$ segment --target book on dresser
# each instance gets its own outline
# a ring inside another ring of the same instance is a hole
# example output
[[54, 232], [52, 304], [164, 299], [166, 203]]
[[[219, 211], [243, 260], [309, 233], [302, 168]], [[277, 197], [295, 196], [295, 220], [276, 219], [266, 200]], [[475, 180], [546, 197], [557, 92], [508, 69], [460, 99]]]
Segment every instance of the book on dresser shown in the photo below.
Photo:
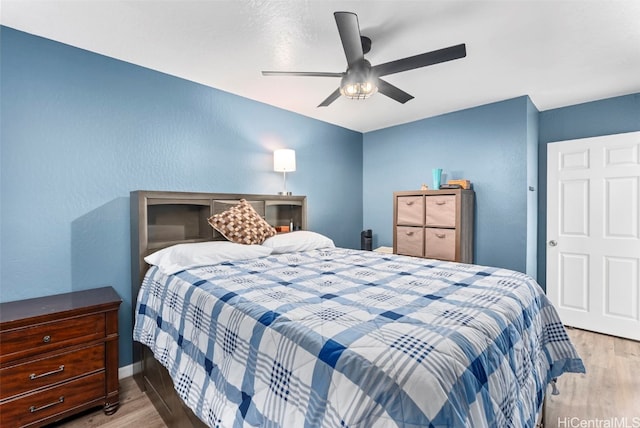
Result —
[[394, 219], [393, 226], [393, 253], [418, 257], [429, 258], [473, 264], [474, 191], [465, 189], [398, 191], [393, 194]]
[[105, 414], [113, 414], [119, 408], [118, 355], [118, 310], [122, 300], [111, 286], [94, 289], [4, 303], [0, 303], [0, 427], [34, 427], [46, 425], [93, 407], [103, 406]]

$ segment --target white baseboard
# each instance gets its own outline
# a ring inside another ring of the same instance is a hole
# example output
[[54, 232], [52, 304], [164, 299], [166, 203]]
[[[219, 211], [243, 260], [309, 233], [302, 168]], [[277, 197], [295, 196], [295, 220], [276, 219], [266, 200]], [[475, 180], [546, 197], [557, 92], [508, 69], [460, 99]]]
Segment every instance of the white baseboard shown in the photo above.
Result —
[[133, 374], [133, 364], [131, 364], [126, 366], [120, 367], [118, 371], [118, 375], [119, 379], [122, 379], [127, 377], [131, 377]]

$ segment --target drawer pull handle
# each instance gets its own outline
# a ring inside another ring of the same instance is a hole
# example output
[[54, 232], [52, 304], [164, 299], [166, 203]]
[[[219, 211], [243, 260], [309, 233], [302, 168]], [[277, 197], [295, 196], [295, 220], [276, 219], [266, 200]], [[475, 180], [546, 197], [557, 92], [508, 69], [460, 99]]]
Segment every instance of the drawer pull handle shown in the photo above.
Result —
[[30, 374], [29, 379], [33, 380], [51, 375], [65, 371], [64, 370], [65, 365], [60, 365], [59, 368], [48, 372], [37, 375], [34, 373]]
[[49, 335], [45, 335], [47, 336], [44, 336], [42, 340], [44, 344], [45, 343], [49, 343], [51, 340], [51, 336]]
[[434, 235], [438, 238], [442, 238], [441, 239], [446, 237], [446, 235], [442, 233], [437, 233]]
[[414, 204], [414, 201], [407, 201], [406, 204], [408, 206], [410, 206]]
[[415, 233], [412, 231], [409, 231], [405, 232], [407, 236], [411, 236]]
[[439, 205], [445, 205], [446, 203], [446, 201], [436, 201], [436, 204]]
[[64, 402], [64, 396], [60, 396], [60, 398], [56, 401], [39, 407], [33, 406], [32, 405], [29, 409], [31, 413], [34, 413], [38, 411], [43, 410], [45, 409]]

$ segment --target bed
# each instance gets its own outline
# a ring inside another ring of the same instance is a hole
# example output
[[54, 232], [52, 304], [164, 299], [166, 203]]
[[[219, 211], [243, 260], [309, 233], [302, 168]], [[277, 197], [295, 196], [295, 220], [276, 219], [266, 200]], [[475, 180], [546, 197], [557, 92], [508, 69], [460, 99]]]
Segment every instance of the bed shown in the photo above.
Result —
[[[414, 427], [535, 427], [549, 382], [565, 372], [584, 372], [583, 365], [555, 311], [536, 282], [524, 274], [504, 269], [337, 248], [327, 238], [310, 233], [296, 232], [270, 238], [269, 254], [243, 254], [173, 271], [144, 263], [145, 255], [171, 245], [149, 244], [150, 215], [149, 204], [193, 218], [216, 212], [215, 201], [237, 201], [244, 198], [258, 206], [279, 197], [261, 195], [188, 194], [171, 192], [132, 192], [133, 283], [135, 326], [134, 372], [169, 426], [389, 427], [393, 426]], [[172, 244], [186, 242], [194, 244], [222, 239], [203, 227], [204, 236], [161, 241]], [[306, 228], [306, 199], [297, 206], [301, 228]], [[304, 245], [296, 246], [297, 236], [305, 236]]]

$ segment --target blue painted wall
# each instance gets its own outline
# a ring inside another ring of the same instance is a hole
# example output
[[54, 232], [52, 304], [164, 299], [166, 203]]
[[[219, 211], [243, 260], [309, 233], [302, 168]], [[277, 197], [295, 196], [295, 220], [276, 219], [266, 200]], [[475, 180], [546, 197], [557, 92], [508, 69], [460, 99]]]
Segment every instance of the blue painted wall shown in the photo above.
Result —
[[363, 226], [374, 231], [374, 246], [392, 246], [393, 191], [419, 189], [423, 182], [432, 187], [431, 168], [443, 168], [443, 181], [458, 178], [470, 179], [473, 183], [476, 196], [474, 258], [478, 264], [504, 267], [524, 272], [527, 268], [527, 223], [534, 220], [527, 209], [527, 180], [535, 176], [528, 153], [535, 134], [528, 128], [533, 105], [526, 96], [443, 115], [363, 134], [363, 195], [364, 213]]
[[120, 365], [131, 364], [130, 234], [129, 193], [132, 189], [275, 194], [282, 189], [282, 174], [272, 172], [272, 151], [277, 148], [295, 148], [297, 155], [297, 171], [288, 175], [288, 190], [308, 196], [308, 220], [310, 228], [332, 237], [338, 246], [359, 248], [359, 233], [362, 229], [362, 134], [354, 132], [174, 77], [7, 28], [0, 27], [1, 130], [0, 134], [1, 190], [0, 302], [112, 285], [125, 301], [120, 312]]
[[538, 252], [538, 281], [544, 288], [546, 285], [546, 207], [547, 144], [551, 142], [629, 132], [640, 131], [640, 93], [617, 97], [541, 112], [539, 116], [539, 195]]

